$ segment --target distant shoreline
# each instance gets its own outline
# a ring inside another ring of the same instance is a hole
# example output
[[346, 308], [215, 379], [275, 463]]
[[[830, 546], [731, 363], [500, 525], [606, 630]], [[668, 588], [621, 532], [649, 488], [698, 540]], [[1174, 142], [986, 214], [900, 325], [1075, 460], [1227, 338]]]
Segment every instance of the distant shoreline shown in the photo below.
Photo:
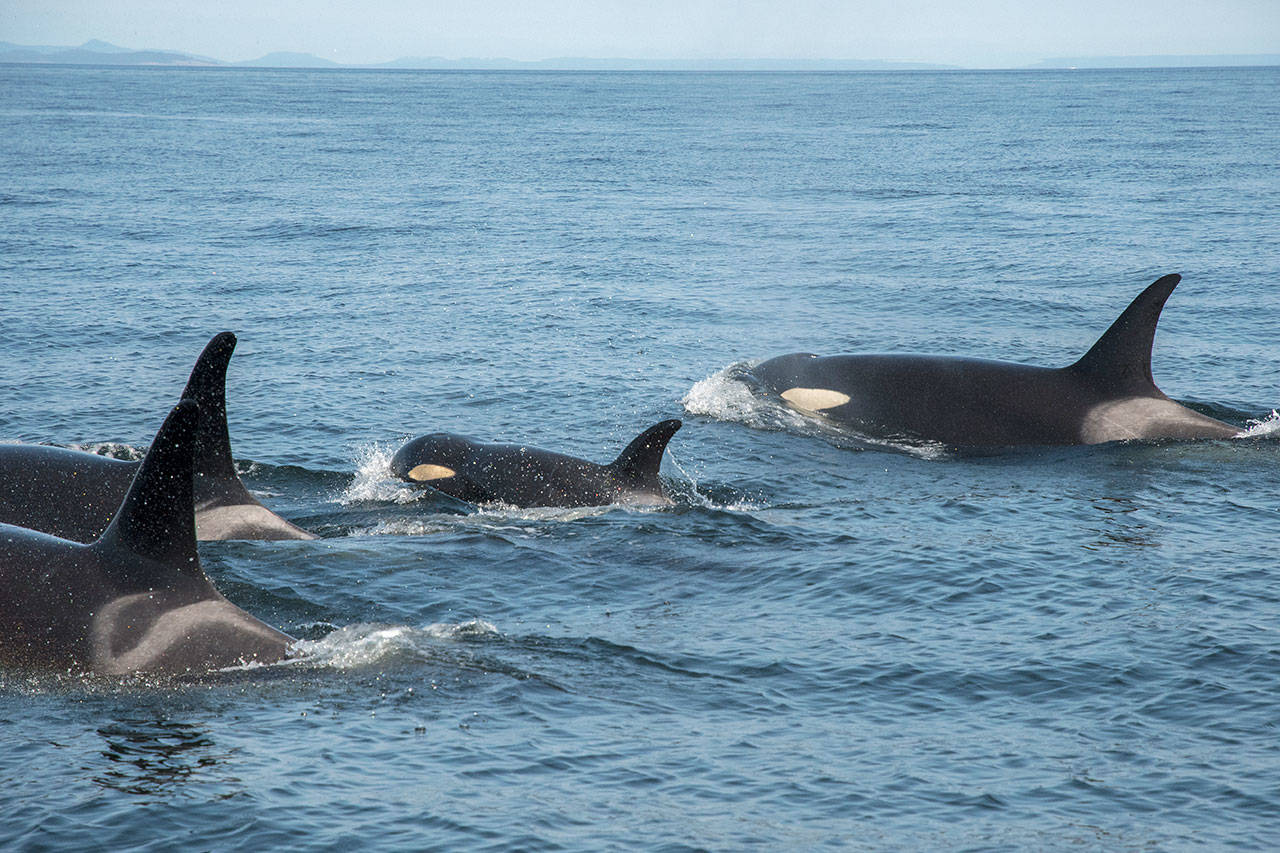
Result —
[[1027, 65], [991, 66], [962, 66], [923, 62], [886, 60], [788, 59], [693, 59], [663, 60], [566, 57], [530, 61], [499, 58], [478, 58], [408, 57], [380, 63], [344, 64], [303, 53], [271, 53], [254, 60], [232, 62], [170, 50], [134, 50], [94, 40], [79, 46], [26, 46], [0, 41], [0, 64], [19, 64], [77, 66], [232, 68], [324, 70], [540, 71], [807, 72], [887, 71], [975, 71], [1098, 70], [1269, 67], [1280, 66], [1280, 54], [1249, 54], [1065, 57], [1046, 58]]
[[0, 66], [23, 67], [214, 71], [341, 72], [421, 72], [447, 74], [474, 74], [491, 73], [514, 74], [770, 74], [1021, 74], [1060, 72], [1148, 71], [1203, 71], [1241, 69], [1263, 69], [1280, 67], [1280, 61], [1272, 64], [1174, 65], [1135, 65], [1059, 66], [1055, 65], [974, 67], [946, 66], [929, 67], [839, 68], [751, 67], [731, 68], [683, 67], [644, 68], [640, 67], [574, 67], [553, 65], [533, 67], [473, 66], [402, 66], [380, 65], [290, 66], [255, 65], [249, 64], [64, 62], [11, 60], [0, 57]]

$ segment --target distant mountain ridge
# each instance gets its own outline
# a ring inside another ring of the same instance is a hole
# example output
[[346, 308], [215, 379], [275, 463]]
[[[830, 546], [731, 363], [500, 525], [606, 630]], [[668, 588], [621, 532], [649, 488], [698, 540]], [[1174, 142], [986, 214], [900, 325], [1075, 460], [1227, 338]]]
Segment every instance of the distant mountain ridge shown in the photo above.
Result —
[[77, 47], [59, 46], [26, 46], [0, 41], [0, 63], [90, 64], [131, 65], [210, 66], [225, 64], [216, 59], [168, 50], [136, 50], [117, 46], [98, 40], [90, 40]]
[[485, 70], [580, 70], [599, 71], [622, 70], [655, 71], [831, 71], [854, 70], [958, 70], [958, 66], [930, 63], [881, 60], [779, 59], [644, 59], [565, 57], [536, 60], [516, 60], [504, 58], [471, 58], [451, 59], [440, 57], [407, 57], [376, 65], [346, 67], [458, 70], [462, 69]]
[[[93, 65], [292, 68], [418, 69], [435, 70], [526, 70], [773, 71], [922, 70], [959, 70], [959, 66], [932, 63], [882, 60], [792, 59], [645, 59], [565, 57], [539, 60], [517, 60], [502, 58], [478, 58], [408, 57], [382, 63], [343, 64], [307, 53], [273, 52], [254, 60], [232, 62], [170, 50], [126, 48], [95, 39], [78, 46], [29, 46], [0, 41], [0, 63], [27, 63]], [[1280, 54], [1223, 55], [1189, 55], [1052, 58], [1024, 67], [1037, 69], [1250, 66], [1280, 66]]]
[[545, 70], [932, 70], [954, 68], [942, 64], [872, 60], [777, 60], [773, 59], [685, 60], [606, 59], [569, 57], [530, 61], [501, 58], [478, 58], [408, 57], [381, 63], [345, 65], [310, 54], [293, 52], [273, 52], [254, 60], [230, 62], [175, 51], [135, 50], [92, 39], [79, 47], [29, 46], [0, 42], [0, 63], [208, 66], [285, 68], [333, 68]]

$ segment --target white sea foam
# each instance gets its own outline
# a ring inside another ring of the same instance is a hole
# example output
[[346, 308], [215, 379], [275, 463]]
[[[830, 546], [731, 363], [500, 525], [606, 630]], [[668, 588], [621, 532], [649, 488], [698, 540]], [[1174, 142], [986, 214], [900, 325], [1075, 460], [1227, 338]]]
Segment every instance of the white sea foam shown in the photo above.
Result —
[[357, 624], [337, 629], [319, 640], [298, 640], [294, 647], [301, 655], [288, 663], [337, 669], [349, 669], [378, 665], [398, 658], [425, 659], [433, 656], [433, 651], [443, 641], [458, 641], [498, 635], [497, 627], [483, 620], [474, 619], [459, 623], [437, 623], [418, 628], [403, 626], [372, 624]]
[[[501, 524], [512, 521], [576, 521], [584, 518], [600, 516], [622, 505], [614, 504], [580, 507], [518, 507], [505, 504], [487, 504], [480, 506], [477, 512], [468, 517], [469, 521], [484, 524]], [[637, 505], [628, 509], [647, 509], [648, 505]]]
[[1247, 428], [1237, 437], [1244, 438], [1258, 438], [1262, 437], [1269, 438], [1280, 434], [1280, 413], [1273, 409], [1268, 417], [1257, 420], [1250, 419], [1247, 423]]

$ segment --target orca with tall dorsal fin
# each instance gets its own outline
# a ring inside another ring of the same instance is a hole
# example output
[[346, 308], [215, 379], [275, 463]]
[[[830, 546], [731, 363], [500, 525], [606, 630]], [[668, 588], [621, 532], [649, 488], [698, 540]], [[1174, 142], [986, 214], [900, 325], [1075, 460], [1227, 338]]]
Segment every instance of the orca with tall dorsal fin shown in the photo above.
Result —
[[877, 437], [938, 442], [953, 447], [1090, 444], [1129, 439], [1186, 439], [1235, 437], [1241, 429], [1189, 409], [1168, 398], [1156, 387], [1151, 370], [1151, 352], [1160, 312], [1181, 277], [1171, 273], [1148, 285], [1078, 362], [1063, 368], [1047, 368], [1008, 362], [957, 357], [906, 355], [843, 355], [824, 357], [806, 353], [786, 355], [764, 361], [750, 370], [750, 378], [793, 408]]
[[200, 415], [197, 402], [183, 399], [168, 415], [106, 530], [93, 543], [79, 543], [11, 525], [0, 525], [0, 663], [21, 669], [72, 668], [107, 675], [141, 672], [175, 674], [198, 673], [250, 662], [273, 663], [286, 657], [294, 640], [230, 603], [218, 592], [201, 567], [194, 530], [193, 462]]
[[[91, 453], [39, 445], [0, 445], [0, 523], [14, 524], [80, 542], [92, 542], [105, 530], [138, 469], [138, 463], [115, 459]], [[196, 536], [203, 540], [236, 539], [312, 539], [317, 537], [271, 512], [248, 492], [234, 469], [226, 417], [225, 381], [228, 364], [237, 342], [233, 333], [224, 331], [211, 339], [200, 355], [190, 375], [183, 397], [197, 401], [201, 409], [195, 449]]]
[[670, 504], [659, 475], [661, 460], [669, 440], [681, 426], [681, 421], [672, 419], [658, 423], [633, 440], [612, 463], [601, 465], [579, 458], [520, 445], [483, 443], [449, 433], [434, 433], [411, 440], [398, 450], [389, 464], [393, 474], [407, 481], [424, 484], [453, 497], [473, 503], [501, 503], [519, 507], [583, 507], [616, 503], [645, 504]]

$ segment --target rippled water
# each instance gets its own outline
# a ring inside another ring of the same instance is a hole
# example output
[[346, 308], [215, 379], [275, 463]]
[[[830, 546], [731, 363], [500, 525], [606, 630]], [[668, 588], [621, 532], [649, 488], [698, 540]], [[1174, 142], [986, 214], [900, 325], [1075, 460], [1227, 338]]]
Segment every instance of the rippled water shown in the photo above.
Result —
[[[1280, 832], [1280, 601], [1276, 581], [1280, 294], [1280, 70], [839, 74], [564, 74], [69, 68], [0, 66], [0, 439], [129, 452], [146, 447], [208, 337], [229, 328], [241, 338], [229, 375], [230, 430], [246, 482], [281, 514], [323, 535], [319, 541], [202, 543], [204, 566], [228, 598], [300, 639], [307, 659], [182, 683], [0, 673], [0, 839], [6, 847], [584, 849], [862, 848], [867, 849], [1269, 849]], [[742, 365], [782, 352], [920, 351], [1064, 365], [1078, 357], [1148, 282], [1181, 271], [1155, 343], [1154, 374], [1166, 393], [1252, 431], [1241, 440], [1024, 450], [980, 455], [870, 444], [754, 399], [735, 378]], [[517, 510], [467, 505], [392, 481], [385, 464], [403, 438], [440, 429], [608, 460], [645, 427], [672, 415], [686, 419], [664, 462], [674, 507]]]

